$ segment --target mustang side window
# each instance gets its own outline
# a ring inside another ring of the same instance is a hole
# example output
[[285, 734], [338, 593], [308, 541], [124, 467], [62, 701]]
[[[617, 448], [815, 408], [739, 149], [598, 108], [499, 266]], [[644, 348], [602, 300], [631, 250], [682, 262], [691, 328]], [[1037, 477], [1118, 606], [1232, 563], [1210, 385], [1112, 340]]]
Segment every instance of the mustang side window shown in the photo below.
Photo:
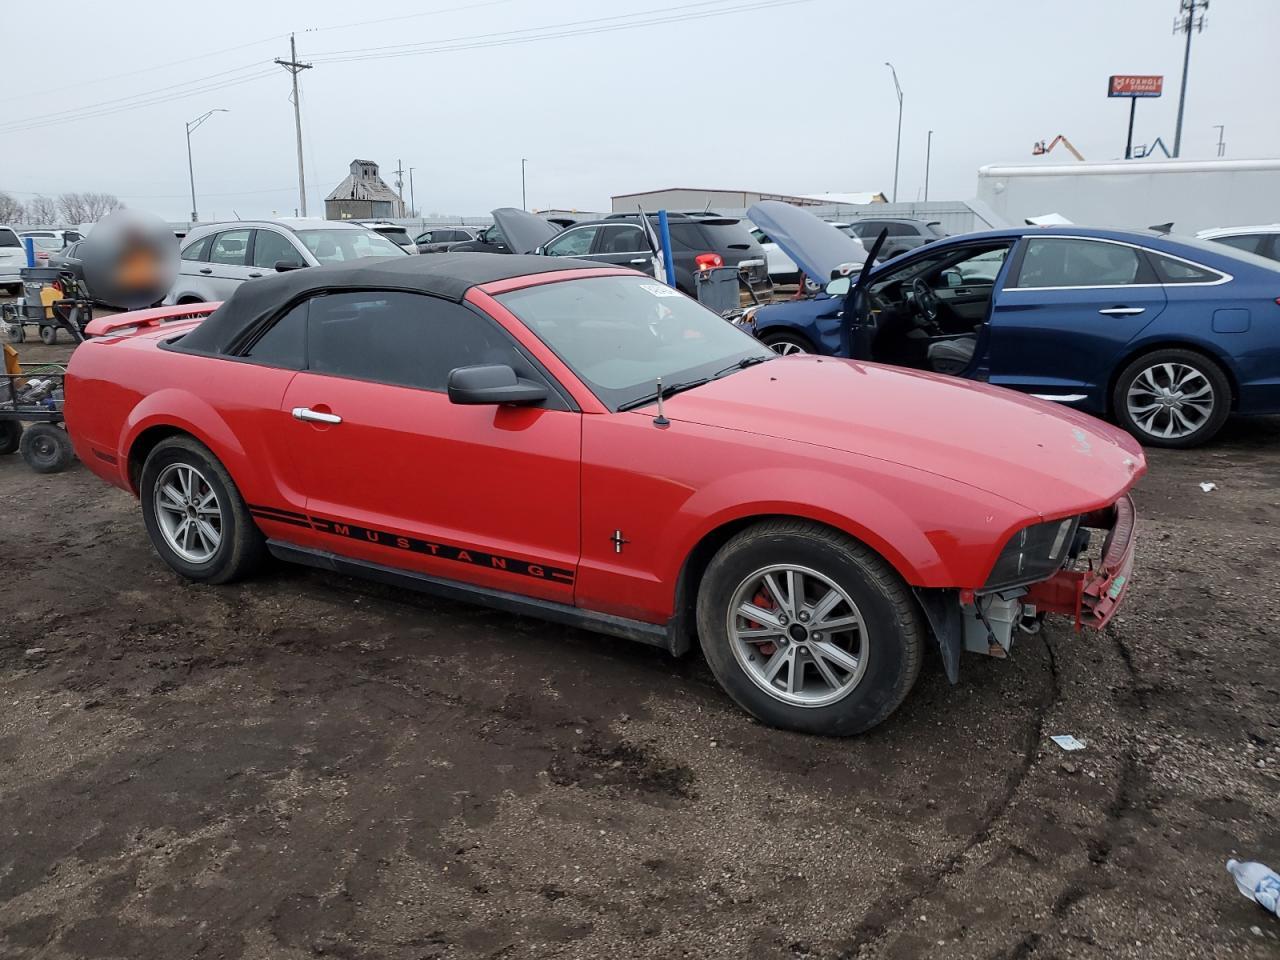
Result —
[[491, 321], [452, 301], [420, 294], [385, 291], [331, 294], [311, 299], [308, 322], [308, 367], [313, 372], [442, 392], [446, 390], [449, 373], [456, 367], [487, 364], [510, 364], [522, 377], [531, 375], [528, 364], [505, 334]]
[[254, 342], [244, 355], [255, 361], [270, 366], [298, 370], [305, 367], [306, 327], [309, 303], [305, 301], [290, 310], [282, 316]]
[[1017, 286], [1026, 288], [1114, 286], [1145, 282], [1139, 275], [1144, 270], [1139, 251], [1129, 246], [1090, 240], [1048, 237], [1029, 239]]

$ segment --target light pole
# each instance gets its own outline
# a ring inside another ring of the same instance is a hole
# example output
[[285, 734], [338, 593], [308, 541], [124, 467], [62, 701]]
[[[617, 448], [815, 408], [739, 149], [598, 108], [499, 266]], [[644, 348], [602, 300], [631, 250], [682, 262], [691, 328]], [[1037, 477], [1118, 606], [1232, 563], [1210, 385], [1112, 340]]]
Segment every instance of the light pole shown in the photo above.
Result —
[[409, 177], [411, 198], [410, 205], [410, 217], [417, 217], [416, 202], [414, 191], [414, 178], [413, 176], [415, 168], [411, 167], [409, 170]]
[[198, 220], [197, 207], [195, 191], [191, 143], [191, 133], [210, 117], [214, 112], [231, 112], [222, 108], [216, 108], [206, 112], [194, 120], [186, 123], [186, 135], [187, 143], [192, 206], [191, 213], [191, 220], [194, 225]]
[[522, 209], [527, 210], [526, 181], [525, 170], [527, 162], [527, 158], [522, 158], [521, 161], [522, 195]]
[[929, 130], [927, 135], [926, 158], [924, 185], [924, 201], [928, 201], [929, 178], [931, 155], [931, 144], [933, 131]]
[[893, 186], [893, 202], [897, 202], [901, 137], [903, 105], [903, 94], [896, 74], [896, 70], [890, 62], [886, 61], [885, 65], [891, 70], [899, 107], [898, 115], [897, 138], [895, 153], [894, 181]]

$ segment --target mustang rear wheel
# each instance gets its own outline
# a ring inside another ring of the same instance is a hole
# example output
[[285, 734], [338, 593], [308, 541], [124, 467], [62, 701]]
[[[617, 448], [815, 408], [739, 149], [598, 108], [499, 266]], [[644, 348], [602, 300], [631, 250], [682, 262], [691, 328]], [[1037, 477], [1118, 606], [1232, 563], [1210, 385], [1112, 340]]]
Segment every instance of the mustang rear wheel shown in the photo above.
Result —
[[859, 542], [821, 525], [795, 520], [775, 520], [752, 526], [726, 543], [709, 564], [698, 595], [698, 628], [704, 654], [721, 685], [738, 704], [762, 721], [782, 728], [829, 735], [853, 735], [874, 727], [899, 707], [919, 673], [925, 629], [907, 586], [883, 560]]
[[1117, 422], [1145, 445], [1180, 448], [1193, 447], [1208, 441], [1219, 431], [1229, 415], [1231, 399], [1230, 386], [1219, 366], [1200, 354], [1193, 351], [1173, 348], [1154, 351], [1138, 358], [1123, 371], [1117, 381], [1112, 400]]
[[246, 576], [259, 564], [265, 551], [264, 542], [229, 474], [207, 447], [190, 437], [171, 437], [160, 442], [147, 457], [140, 479], [139, 490], [146, 528], [156, 550], [173, 569], [191, 580], [220, 584]]

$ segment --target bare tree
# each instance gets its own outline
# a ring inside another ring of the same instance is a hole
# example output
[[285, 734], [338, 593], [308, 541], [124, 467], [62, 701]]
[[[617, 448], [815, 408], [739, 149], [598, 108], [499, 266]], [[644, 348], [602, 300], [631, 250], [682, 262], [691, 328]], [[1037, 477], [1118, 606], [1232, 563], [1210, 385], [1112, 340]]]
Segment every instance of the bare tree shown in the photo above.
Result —
[[123, 203], [113, 194], [100, 192], [88, 192], [81, 194], [86, 211], [85, 221], [91, 221], [95, 222], [115, 210], [124, 207]]
[[77, 224], [88, 221], [86, 204], [83, 195], [75, 192], [60, 194], [57, 200], [58, 207], [64, 219], [69, 223]]
[[26, 220], [28, 224], [50, 226], [56, 223], [58, 219], [58, 208], [55, 199], [41, 195], [37, 195], [26, 204]]
[[25, 210], [23, 203], [11, 195], [5, 192], [0, 192], [0, 223], [16, 223], [22, 220]]

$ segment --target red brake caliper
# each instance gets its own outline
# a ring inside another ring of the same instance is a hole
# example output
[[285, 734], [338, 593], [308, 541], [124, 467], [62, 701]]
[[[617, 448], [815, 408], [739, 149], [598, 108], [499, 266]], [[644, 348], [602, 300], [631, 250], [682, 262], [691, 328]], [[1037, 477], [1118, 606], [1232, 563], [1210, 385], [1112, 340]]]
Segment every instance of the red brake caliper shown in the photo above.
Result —
[[[776, 606], [771, 598], [762, 588], [752, 599], [753, 604], [765, 610], [774, 610]], [[766, 642], [759, 645], [760, 654], [765, 657], [773, 656], [777, 647], [771, 642]], [[749, 627], [753, 629], [762, 629], [764, 625], [753, 621], [748, 621]]]

